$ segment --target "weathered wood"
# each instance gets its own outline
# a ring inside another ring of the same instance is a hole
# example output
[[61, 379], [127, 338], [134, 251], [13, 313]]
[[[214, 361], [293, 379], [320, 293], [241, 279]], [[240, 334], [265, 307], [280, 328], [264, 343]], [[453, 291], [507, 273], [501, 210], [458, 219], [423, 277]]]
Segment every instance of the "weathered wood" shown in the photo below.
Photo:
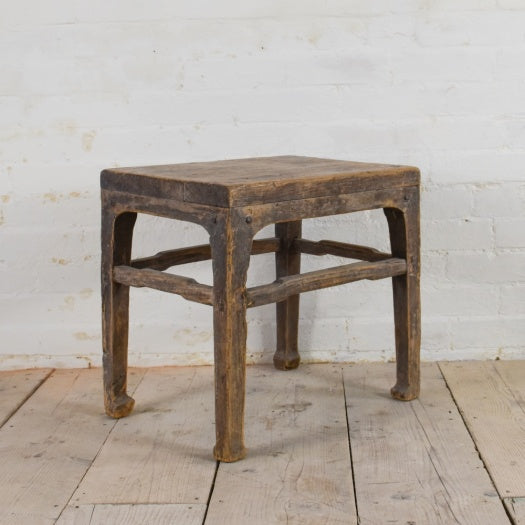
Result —
[[406, 270], [406, 260], [397, 258], [393, 258], [373, 263], [365, 262], [354, 263], [280, 278], [272, 283], [258, 286], [248, 289], [248, 307], [254, 307], [282, 300], [288, 297], [297, 294], [356, 281], [365, 279], [374, 280], [404, 274]]
[[328, 240], [323, 240], [316, 242], [299, 238], [294, 241], [294, 246], [299, 252], [314, 255], [331, 255], [373, 262], [392, 258], [391, 254], [385, 253], [369, 247], [351, 244]]
[[206, 505], [172, 504], [150, 504], [146, 505], [130, 504], [113, 505], [104, 504], [102, 505], [84, 505], [66, 508], [57, 522], [57, 525], [106, 525], [110, 524], [143, 525], [151, 524], [160, 525], [171, 525], [175, 524], [188, 525], [201, 525], [205, 514]]
[[229, 208], [237, 206], [289, 201], [301, 198], [328, 196], [365, 191], [370, 189], [400, 187], [419, 183], [419, 171], [413, 167], [344, 161], [307, 157], [282, 156], [276, 157], [241, 159], [172, 165], [109, 169], [102, 172], [101, 185], [104, 189], [121, 191], [123, 187], [129, 193]]
[[357, 501], [360, 523], [366, 525], [389, 523], [405, 524], [410, 523], [425, 524], [442, 523], [478, 525], [509, 523], [502, 505], [437, 366], [431, 363], [423, 367], [423, 397], [410, 403], [400, 403], [384, 395], [384, 383], [393, 372], [394, 364], [362, 364], [353, 366], [345, 365], [343, 369], [348, 410], [348, 419]]
[[[40, 524], [54, 523], [88, 469], [116, 422], [106, 417], [100, 407], [100, 391], [101, 369], [83, 369], [79, 370], [56, 370], [0, 430], [0, 521], [1, 525]], [[143, 371], [133, 369], [130, 373], [130, 392], [142, 378]]]
[[[135, 516], [143, 523], [157, 523], [167, 506], [173, 510], [172, 523], [193, 523], [183, 507], [205, 507], [199, 497], [209, 489], [209, 476], [191, 478], [192, 460], [186, 464], [179, 458], [187, 454], [215, 468], [207, 453], [213, 440], [205, 427], [213, 422], [211, 367], [197, 367], [204, 376], [192, 378], [188, 368], [149, 369], [134, 395], [139, 403], [133, 417], [116, 422], [109, 420], [97, 406], [100, 370], [57, 371], [34, 393], [0, 431], [0, 524], [53, 524], [65, 503], [70, 500], [58, 523], [88, 524], [93, 510], [94, 523], [132, 523]], [[509, 520], [496, 509], [498, 500], [471, 440], [434, 365], [422, 365], [422, 398], [410, 403], [398, 403], [385, 397], [384, 384], [394, 372], [394, 364], [344, 365], [360, 523], [371, 524], [392, 522], [509, 524]], [[344, 476], [350, 477], [345, 420], [339, 416], [344, 404], [341, 383], [336, 383], [336, 365], [308, 365], [300, 371], [276, 375], [268, 366], [247, 367], [246, 439], [250, 446], [248, 458], [240, 463], [219, 466], [206, 523], [278, 523], [288, 515], [289, 523], [312, 523], [355, 522], [355, 511], [341, 506], [353, 504], [352, 486], [347, 491]], [[492, 455], [501, 461], [499, 443], [510, 452], [507, 458], [520, 457], [519, 419], [511, 426], [508, 422], [518, 415], [525, 395], [525, 361], [498, 361], [474, 382], [479, 362], [462, 363], [455, 381], [465, 383], [460, 398], [473, 397], [472, 405], [482, 399], [477, 425], [504, 429], [490, 434], [495, 445], [480, 452], [487, 465]], [[108, 446], [111, 469], [92, 476], [93, 485], [98, 481], [112, 494], [119, 494], [120, 477], [125, 477], [120, 493], [129, 492], [127, 503], [78, 505], [69, 499], [98, 449], [103, 456]], [[177, 479], [184, 481], [190, 472], [188, 484], [197, 488], [196, 501], [189, 488], [182, 504], [133, 503], [134, 496], [152, 500], [177, 493]], [[524, 496], [503, 498], [512, 523], [524, 523]], [[509, 475], [516, 481], [525, 477], [508, 465]], [[138, 380], [133, 369], [130, 374], [130, 393]], [[184, 518], [175, 519], [178, 505]], [[513, 439], [503, 439], [510, 429]], [[453, 395], [460, 392], [450, 383]]]
[[499, 361], [495, 362], [440, 363], [441, 369], [480, 453], [500, 495], [505, 498], [512, 497], [525, 497], [525, 410], [525, 361]]
[[[298, 333], [299, 303], [300, 295], [296, 294], [276, 303], [276, 351], [273, 358], [274, 367], [281, 370], [296, 369], [300, 362], [300, 356], [298, 350]], [[290, 275], [299, 274], [300, 270], [301, 255], [296, 247], [295, 242], [301, 234], [301, 221], [276, 224], [275, 229], [276, 235], [280, 240], [280, 247], [275, 256], [276, 266], [276, 278], [279, 279]]]
[[123, 417], [130, 413], [133, 408], [134, 400], [126, 393], [127, 377], [128, 330], [129, 320], [129, 286], [117, 283], [113, 279], [113, 268], [117, 265], [129, 265], [131, 259], [132, 237], [137, 214], [128, 211], [117, 216], [103, 195], [102, 210], [101, 243], [101, 274], [103, 353], [104, 377], [104, 398], [106, 413], [115, 418]]
[[[101, 175], [103, 206], [103, 268], [105, 384], [107, 412], [115, 417], [126, 415], [134, 404], [125, 391], [129, 284], [143, 283], [178, 293], [183, 290], [188, 298], [198, 298], [214, 307], [215, 370], [217, 438], [215, 458], [232, 462], [244, 456], [243, 422], [246, 340], [246, 307], [278, 301], [278, 339], [276, 365], [282, 368], [291, 368], [298, 363], [296, 339], [299, 293], [365, 278], [374, 279], [393, 276], [398, 372], [393, 394], [401, 399], [412, 399], [419, 392], [419, 171], [414, 167], [359, 163], [314, 158], [288, 156], [188, 164], [104, 170]], [[371, 261], [299, 275], [290, 275], [297, 270], [300, 253], [290, 245], [284, 250], [280, 241], [277, 259], [277, 282], [246, 290], [246, 274], [251, 253], [273, 251], [277, 246], [274, 240], [263, 246], [252, 240], [264, 226], [275, 223], [296, 224], [303, 219], [386, 207], [392, 245], [392, 257], [367, 248], [326, 241], [303, 244], [304, 250], [358, 256]], [[155, 265], [155, 270], [128, 269], [132, 230], [135, 213], [145, 213], [193, 222], [205, 228], [210, 236], [213, 276], [213, 293], [205, 286], [180, 277], [171, 278], [154, 272], [171, 264], [209, 258], [208, 246], [172, 251], [132, 263], [141, 267]]]
[[420, 351], [421, 329], [420, 296], [420, 227], [419, 188], [406, 189], [404, 198], [405, 204], [404, 209], [394, 208], [386, 208], [384, 212], [388, 222], [392, 255], [406, 259], [407, 266], [406, 273], [396, 275], [392, 278], [394, 310], [396, 353], [396, 383], [391, 390], [392, 396], [400, 400], [410, 400], [415, 398], [419, 395], [420, 387]]
[[520, 498], [506, 498], [503, 500], [508, 513], [512, 520], [512, 525], [525, 525], [525, 497]]
[[322, 524], [358, 524], [354, 501], [341, 372], [341, 368], [334, 365], [305, 365], [300, 372], [292, 371], [286, 374], [277, 374], [268, 366], [248, 367], [248, 389], [246, 413], [247, 425], [246, 434], [251, 453], [243, 462], [231, 464], [220, 463], [206, 521], [208, 525], [239, 524], [261, 525], [274, 524], [317, 525]]
[[203, 367], [149, 368], [135, 393], [138, 403], [132, 417], [119, 421], [70, 501], [71, 505], [109, 503], [151, 504], [156, 503], [185, 503], [206, 504], [212, 485], [217, 463], [208, 455], [213, 443], [213, 368]]
[[30, 369], [32, 370], [0, 371], [0, 427], [2, 427], [5, 423], [23, 404], [46, 379], [52, 371], [52, 369]]
[[132, 260], [130, 266], [136, 269], [149, 269], [161, 271], [165, 270], [177, 265], [185, 264], [194, 262], [205, 261], [211, 259], [211, 249], [209, 244], [205, 244], [195, 246], [159, 252], [152, 256]]
[[355, 193], [334, 195], [325, 197], [307, 198], [298, 198], [285, 203], [275, 202], [253, 206], [245, 206], [239, 209], [252, 219], [252, 227], [255, 232], [273, 223], [294, 221], [317, 217], [331, 216], [381, 208], [403, 206], [406, 192], [415, 186], [385, 189], [377, 189]]
[[[277, 280], [273, 283], [250, 288], [248, 292], [248, 307], [258, 306], [274, 302], [285, 302], [289, 296], [292, 302], [297, 303], [291, 310], [297, 310], [298, 317], [298, 294], [363, 279], [379, 279], [404, 273], [406, 268], [405, 261], [393, 258], [387, 259], [381, 252], [367, 254], [367, 257], [373, 257], [376, 262], [385, 262], [381, 265], [357, 263], [299, 274], [300, 255], [291, 246], [287, 249], [292, 255], [287, 257], [281, 253], [277, 265]], [[180, 295], [189, 300], [209, 305], [213, 305], [213, 287], [199, 283], [191, 278], [169, 274], [149, 268], [141, 269], [125, 265], [113, 268], [113, 277], [115, 282], [134, 287], [147, 287]], [[267, 238], [264, 243], [259, 245], [259, 249], [273, 248], [275, 241]], [[278, 308], [277, 319], [283, 319], [288, 316], [281, 308], [289, 308], [288, 303]], [[200, 256], [209, 245], [195, 247], [195, 257]], [[290, 363], [298, 358], [297, 350], [290, 359]], [[294, 368], [299, 364], [298, 360], [294, 366], [277, 367], [282, 369]], [[367, 247], [356, 247], [365, 249], [359, 252], [365, 255]], [[291, 318], [291, 328], [298, 323]], [[282, 326], [278, 324], [278, 331], [283, 330]], [[278, 334], [278, 345], [281, 339]], [[369, 252], [377, 252], [371, 248]]]
[[120, 283], [127, 286], [140, 287], [147, 287], [179, 295], [189, 300], [209, 305], [213, 305], [213, 287], [199, 283], [194, 279], [182, 276], [175, 275], [151, 269], [138, 269], [123, 265], [114, 267], [113, 274], [113, 278], [116, 283]]
[[128, 211], [184, 221], [191, 222], [203, 227], [207, 232], [214, 221], [216, 214], [221, 212], [222, 208], [215, 207], [196, 203], [185, 202], [171, 199], [166, 195], [158, 197], [153, 197], [146, 194], [135, 194], [127, 192], [123, 186], [120, 191], [114, 190], [102, 190], [103, 199], [114, 209], [115, 213], [124, 213]]
[[[132, 260], [130, 266], [139, 269], [145, 269], [147, 268], [161, 271], [169, 268], [173, 266], [195, 262], [203, 261], [211, 259], [211, 248], [209, 244], [205, 244], [186, 248], [164, 251], [160, 252], [153, 256]], [[279, 249], [280, 242], [278, 238], [267, 238], [263, 239], [254, 239], [251, 254], [254, 255], [274, 252]]]
[[495, 370], [512, 392], [513, 396], [521, 407], [525, 410], [525, 384], [524, 380], [525, 372], [525, 366], [522, 360], [518, 361], [510, 360], [509, 361], [503, 360], [498, 360], [493, 363]]
[[[383, 189], [372, 189], [355, 193], [343, 194], [312, 198], [299, 198], [295, 200], [287, 201], [285, 206], [278, 202], [239, 207], [252, 221], [250, 225], [254, 235], [264, 227], [279, 222], [294, 221], [314, 217], [321, 217], [402, 205], [406, 191], [418, 186], [402, 187]], [[140, 213], [186, 221], [200, 225], [209, 232], [213, 229], [217, 215], [223, 212], [224, 208], [172, 199], [133, 194], [124, 191], [108, 190], [101, 189], [105, 199], [119, 214], [129, 210]]]
[[233, 209], [217, 218], [216, 229], [210, 234], [210, 242], [212, 249], [213, 284], [214, 296], [213, 305], [215, 392], [216, 436], [214, 455], [217, 460], [229, 462], [243, 458], [246, 452], [244, 444], [244, 419], [246, 344], [247, 331], [246, 320], [246, 282], [253, 237], [244, 216]]

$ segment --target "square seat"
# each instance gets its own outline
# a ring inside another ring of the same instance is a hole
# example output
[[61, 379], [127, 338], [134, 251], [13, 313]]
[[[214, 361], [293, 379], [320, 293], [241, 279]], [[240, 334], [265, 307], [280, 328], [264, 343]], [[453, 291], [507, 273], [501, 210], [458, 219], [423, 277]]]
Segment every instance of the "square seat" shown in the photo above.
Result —
[[294, 200], [299, 196], [303, 198], [323, 197], [381, 188], [395, 188], [419, 184], [419, 172], [417, 168], [402, 166], [334, 160], [308, 157], [280, 156], [274, 157], [230, 160], [129, 168], [119, 168], [104, 170], [102, 174], [102, 187], [108, 189], [126, 188], [128, 192], [155, 197], [176, 199], [182, 201], [221, 207], [234, 207]]
[[[131, 412], [134, 402], [126, 393], [129, 286], [144, 286], [180, 295], [187, 299], [211, 305], [214, 311], [214, 349], [216, 405], [216, 460], [234, 461], [244, 457], [244, 414], [247, 308], [276, 302], [277, 340], [274, 364], [281, 371], [296, 368], [300, 361], [297, 339], [300, 293], [364, 279], [393, 278], [397, 381], [391, 392], [396, 399], [413, 400], [419, 393], [420, 303], [419, 293], [420, 251], [419, 215], [419, 170], [413, 167], [305, 157], [283, 156], [142, 167], [106, 169], [101, 175], [102, 217], [102, 269], [104, 386], [106, 412], [113, 417], [123, 417]], [[368, 210], [383, 208], [388, 223], [392, 253], [384, 253], [369, 247], [325, 240], [315, 242], [302, 238], [302, 219]], [[147, 258], [131, 260], [132, 236], [137, 213], [144, 213], [198, 223], [209, 232], [210, 244], [164, 251]], [[245, 287], [250, 255], [275, 252], [276, 281], [252, 288]], [[201, 284], [192, 279], [162, 272], [172, 266], [212, 259], [213, 287]], [[360, 261], [312, 272], [299, 273], [302, 253], [317, 255], [332, 254]], [[254, 239], [256, 233], [269, 224], [275, 224], [275, 237]]]

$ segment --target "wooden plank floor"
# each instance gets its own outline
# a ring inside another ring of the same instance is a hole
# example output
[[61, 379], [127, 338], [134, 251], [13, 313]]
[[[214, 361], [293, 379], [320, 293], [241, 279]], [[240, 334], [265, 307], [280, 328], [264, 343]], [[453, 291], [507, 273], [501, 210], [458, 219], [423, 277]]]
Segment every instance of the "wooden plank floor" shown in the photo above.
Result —
[[280, 372], [268, 366], [248, 367], [246, 422], [247, 459], [233, 464], [217, 463], [210, 454], [214, 442], [213, 371], [211, 367], [155, 368], [131, 371], [129, 384], [138, 405], [130, 417], [117, 421], [105, 417], [102, 406], [100, 369], [0, 372], [0, 523], [21, 525], [156, 524], [208, 525], [237, 524], [473, 524], [525, 524], [525, 361], [431, 363], [423, 366], [422, 396], [409, 404], [391, 399], [387, 393], [394, 380], [394, 364], [303, 365], [296, 371]]

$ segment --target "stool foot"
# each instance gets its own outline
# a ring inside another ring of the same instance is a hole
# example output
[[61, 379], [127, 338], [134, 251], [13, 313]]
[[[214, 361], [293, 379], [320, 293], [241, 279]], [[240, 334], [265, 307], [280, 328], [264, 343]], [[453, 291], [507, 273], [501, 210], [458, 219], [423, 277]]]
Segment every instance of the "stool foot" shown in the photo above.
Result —
[[409, 401], [415, 399], [419, 396], [419, 387], [413, 387], [406, 385], [400, 385], [396, 384], [395, 386], [391, 388], [391, 394], [393, 398], [398, 400], [405, 401]]
[[236, 451], [222, 450], [218, 450], [218, 446], [214, 446], [213, 453], [215, 460], [230, 463], [238, 461], [246, 457], [247, 450], [244, 446], [240, 449]]
[[123, 394], [112, 400], [106, 401], [106, 405], [105, 407], [107, 415], [117, 419], [125, 417], [130, 414], [134, 407], [135, 402], [134, 399], [126, 394]]
[[298, 355], [292, 358], [280, 355], [275, 354], [273, 358], [274, 367], [279, 370], [290, 370], [295, 369], [299, 366], [300, 362], [300, 356]]

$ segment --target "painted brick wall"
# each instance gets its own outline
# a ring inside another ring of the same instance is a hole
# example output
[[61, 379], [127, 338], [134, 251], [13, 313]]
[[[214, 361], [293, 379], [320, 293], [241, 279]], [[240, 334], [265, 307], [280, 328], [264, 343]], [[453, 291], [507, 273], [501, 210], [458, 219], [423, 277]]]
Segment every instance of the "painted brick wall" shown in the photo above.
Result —
[[[293, 154], [418, 165], [423, 175], [422, 213], [423, 247], [423, 355], [424, 359], [501, 358], [525, 357], [525, 2], [521, 0], [254, 0], [136, 1], [22, 0], [2, 3], [0, 41], [0, 368], [34, 366], [83, 366], [100, 363], [99, 234], [98, 172], [104, 167], [285, 154]], [[393, 325], [389, 282], [354, 284], [302, 296], [300, 343], [305, 359], [390, 359], [393, 355]], [[132, 290], [131, 364], [182, 364], [212, 361], [211, 309], [150, 290]], [[387, 248], [386, 225], [381, 213], [372, 212], [305, 222], [305, 230], [310, 239], [330, 238]], [[193, 225], [140, 217], [134, 251], [137, 256], [207, 240], [204, 231]], [[248, 352], [252, 360], [270, 360], [274, 343], [273, 305], [249, 311]], [[255, 258], [250, 271], [250, 284], [273, 279], [271, 255]], [[183, 272], [209, 284], [211, 275], [209, 263], [201, 263]], [[330, 257], [325, 261], [305, 259], [304, 270], [339, 262]]]

